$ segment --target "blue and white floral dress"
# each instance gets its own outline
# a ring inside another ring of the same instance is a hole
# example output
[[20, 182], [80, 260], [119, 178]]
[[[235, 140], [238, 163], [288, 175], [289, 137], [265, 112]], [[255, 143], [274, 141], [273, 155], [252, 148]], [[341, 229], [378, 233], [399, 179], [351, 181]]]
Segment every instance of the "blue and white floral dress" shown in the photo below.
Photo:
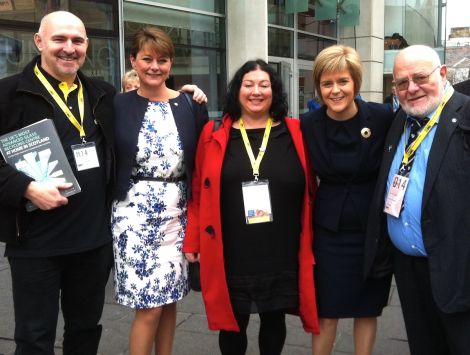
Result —
[[164, 102], [149, 102], [139, 134], [135, 163], [132, 172], [133, 177], [130, 182], [130, 189], [125, 200], [114, 202], [112, 212], [112, 226], [115, 261], [115, 282], [116, 300], [120, 304], [139, 309], [144, 308], [152, 308], [175, 302], [181, 299], [189, 292], [187, 263], [182, 252], [182, 245], [187, 219], [186, 183], [183, 179], [177, 182], [153, 181], [144, 178], [176, 178], [184, 175], [183, 149], [169, 104]]

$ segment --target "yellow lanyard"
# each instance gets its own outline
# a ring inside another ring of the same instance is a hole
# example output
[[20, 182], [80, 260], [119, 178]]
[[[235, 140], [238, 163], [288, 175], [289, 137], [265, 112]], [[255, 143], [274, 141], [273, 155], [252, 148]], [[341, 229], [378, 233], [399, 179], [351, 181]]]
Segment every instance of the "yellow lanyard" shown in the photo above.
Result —
[[78, 80], [79, 82], [78, 101], [80, 117], [80, 123], [78, 121], [59, 95], [39, 69], [36, 63], [34, 70], [35, 74], [43, 85], [51, 95], [55, 101], [65, 114], [69, 120], [78, 131], [83, 142], [85, 142], [85, 133], [83, 125], [84, 113], [84, 103], [83, 86], [79, 78]]
[[240, 118], [239, 122], [242, 138], [252, 166], [254, 176], [256, 181], [258, 180], [260, 164], [266, 150], [267, 145], [272, 125], [272, 118], [268, 118], [261, 146], [259, 150], [257, 158], [255, 159], [248, 137], [244, 125], [243, 120], [244, 119]]
[[[436, 122], [442, 111], [444, 107], [452, 95], [454, 91], [453, 87], [449, 87], [446, 92], [440, 104], [431, 118], [424, 127], [419, 134], [415, 140], [409, 145], [404, 154], [402, 162], [404, 165], [408, 164], [409, 159], [416, 151], [424, 139], [430, 131]], [[405, 122], [404, 133], [404, 137], [406, 137], [406, 120]]]

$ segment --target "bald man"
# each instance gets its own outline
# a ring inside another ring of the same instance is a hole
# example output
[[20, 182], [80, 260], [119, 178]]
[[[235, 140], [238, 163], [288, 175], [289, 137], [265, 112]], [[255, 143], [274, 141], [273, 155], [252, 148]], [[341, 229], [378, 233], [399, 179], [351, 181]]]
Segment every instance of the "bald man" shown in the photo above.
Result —
[[447, 67], [441, 64], [438, 54], [430, 47], [415, 44], [400, 51], [395, 60], [393, 74], [396, 93], [402, 109], [394, 119], [386, 140], [383, 159], [370, 215], [366, 246], [365, 273], [371, 276], [387, 269], [387, 264], [393, 268], [404, 317], [411, 355], [460, 355], [469, 354], [470, 344], [470, 98], [455, 91], [446, 79]]
[[[96, 354], [101, 333], [100, 319], [104, 302], [105, 288], [112, 262], [112, 254], [107, 191], [114, 171], [113, 122], [113, 108], [112, 101], [115, 91], [111, 85], [84, 75], [80, 70], [85, 61], [88, 41], [84, 25], [80, 19], [69, 12], [60, 11], [47, 14], [41, 21], [39, 30], [34, 36], [34, 41], [40, 53], [19, 74], [0, 80], [0, 135], [48, 118], [53, 120], [67, 157], [81, 188], [81, 192], [68, 198], [61, 195], [61, 189], [69, 188], [70, 184], [39, 183], [0, 160], [0, 213], [2, 220], [0, 239], [7, 243], [5, 253], [10, 263], [14, 301], [16, 354], [54, 354], [54, 343], [60, 302], [65, 322], [63, 346], [63, 354]], [[25, 200], [31, 200], [39, 209], [29, 212], [25, 210]], [[75, 161], [85, 154], [90, 158], [85, 161]]]

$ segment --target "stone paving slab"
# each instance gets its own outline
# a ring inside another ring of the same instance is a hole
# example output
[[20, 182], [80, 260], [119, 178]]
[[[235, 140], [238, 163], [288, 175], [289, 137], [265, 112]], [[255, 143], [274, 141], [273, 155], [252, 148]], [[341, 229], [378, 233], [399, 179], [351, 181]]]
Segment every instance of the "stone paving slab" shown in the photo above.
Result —
[[[208, 330], [204, 307], [200, 293], [192, 292], [178, 304], [177, 325], [173, 355], [214, 355], [219, 354], [218, 343], [218, 332]], [[128, 337], [134, 311], [114, 303], [114, 291], [111, 279], [107, 284], [105, 307], [102, 318], [103, 334], [99, 349], [99, 355], [128, 355]], [[400, 305], [395, 286], [393, 284], [388, 307], [384, 309], [383, 316], [379, 318], [377, 338], [373, 355], [409, 355], [409, 353]], [[10, 355], [14, 353], [14, 347], [13, 336], [14, 328], [10, 273], [8, 263], [3, 256], [5, 246], [0, 242], [0, 355]], [[298, 317], [287, 316], [287, 337], [283, 355], [311, 355], [311, 335], [304, 332]], [[333, 355], [354, 355], [353, 336], [353, 321], [349, 319], [340, 320], [336, 342]], [[257, 315], [253, 315], [248, 326], [248, 346], [247, 355], [257, 355], [259, 352], [257, 348], [257, 337], [259, 326], [259, 319]], [[63, 320], [60, 316], [57, 330], [56, 349], [56, 355], [62, 354], [61, 347], [63, 330]]]

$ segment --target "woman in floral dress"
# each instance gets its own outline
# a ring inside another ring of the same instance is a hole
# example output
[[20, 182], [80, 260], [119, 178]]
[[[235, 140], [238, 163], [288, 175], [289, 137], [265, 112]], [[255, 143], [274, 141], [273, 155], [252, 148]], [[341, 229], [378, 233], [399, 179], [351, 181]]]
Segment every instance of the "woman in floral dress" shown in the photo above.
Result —
[[115, 286], [117, 303], [136, 309], [130, 336], [130, 354], [150, 354], [154, 344], [158, 354], [171, 354], [176, 320], [176, 302], [184, 297], [189, 291], [187, 265], [182, 252], [182, 245], [186, 223], [186, 202], [190, 194], [191, 178], [198, 135], [207, 118], [206, 106], [190, 102], [179, 92], [166, 88], [165, 81], [169, 75], [174, 56], [174, 50], [171, 40], [166, 33], [154, 27], [145, 27], [135, 34], [130, 56], [130, 60], [140, 79], [140, 89], [117, 95], [115, 99], [117, 159], [118, 163], [115, 199], [112, 210], [112, 225], [115, 260]]

